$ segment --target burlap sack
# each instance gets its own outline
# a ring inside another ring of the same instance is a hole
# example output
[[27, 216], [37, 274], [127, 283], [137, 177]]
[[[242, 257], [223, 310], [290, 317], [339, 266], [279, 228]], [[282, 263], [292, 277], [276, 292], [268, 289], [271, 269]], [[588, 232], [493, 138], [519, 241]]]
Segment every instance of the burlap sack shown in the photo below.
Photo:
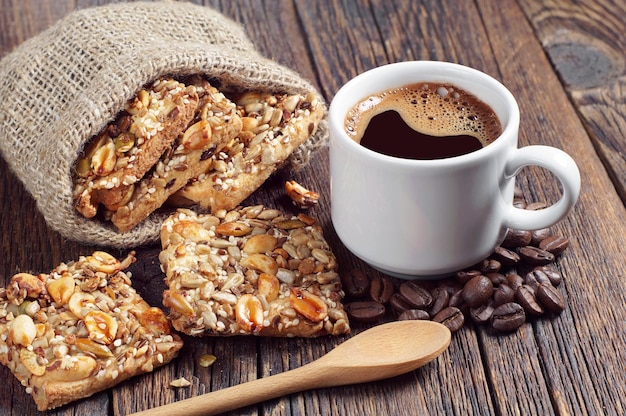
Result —
[[[293, 71], [261, 56], [238, 24], [209, 8], [181, 2], [116, 4], [74, 12], [41, 34], [27, 41], [0, 61], [0, 146], [3, 157], [34, 198], [48, 224], [67, 238], [88, 243], [118, 247], [134, 247], [157, 240], [164, 214], [154, 214], [128, 233], [119, 233], [110, 225], [84, 218], [74, 210], [72, 196], [72, 167], [85, 142], [104, 128], [143, 85], [164, 75], [180, 75], [203, 73], [220, 80], [223, 85], [246, 89], [295, 93], [315, 90], [313, 86]], [[300, 166], [306, 163], [311, 153], [324, 145], [327, 139], [327, 129], [324, 121], [317, 134], [294, 153], [291, 163]]]

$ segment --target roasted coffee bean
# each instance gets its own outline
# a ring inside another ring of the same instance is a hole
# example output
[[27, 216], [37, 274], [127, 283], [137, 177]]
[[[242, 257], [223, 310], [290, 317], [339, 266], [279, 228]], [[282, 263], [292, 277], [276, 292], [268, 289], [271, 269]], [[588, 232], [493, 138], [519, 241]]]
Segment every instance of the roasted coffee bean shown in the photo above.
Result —
[[493, 293], [493, 285], [490, 279], [482, 274], [473, 278], [465, 284], [462, 294], [465, 303], [471, 308], [477, 307], [487, 302], [491, 297]]
[[565, 309], [565, 301], [563, 297], [559, 291], [552, 284], [548, 283], [541, 283], [536, 291], [536, 298], [539, 303], [544, 307], [550, 311], [555, 313], [559, 313]]
[[479, 265], [479, 269], [482, 274], [495, 273], [499, 272], [501, 268], [501, 264], [498, 260], [492, 259], [486, 259]]
[[513, 290], [517, 290], [517, 288], [524, 284], [524, 278], [518, 274], [514, 273], [511, 273], [507, 275], [507, 283]]
[[391, 297], [389, 303], [394, 310], [399, 314], [414, 307], [399, 293], [394, 293]]
[[525, 275], [524, 281], [524, 285], [525, 284], [533, 288], [533, 290], [536, 290], [539, 285], [539, 279], [542, 279], [542, 276], [536, 276], [541, 274], [541, 272], [537, 272], [531, 271]]
[[351, 302], [345, 305], [345, 309], [351, 319], [361, 322], [376, 322], [385, 315], [386, 309], [384, 305], [378, 302], [372, 301], [354, 301], [356, 302]]
[[534, 286], [535, 291], [539, 285], [539, 284], [543, 283], [552, 284], [552, 282], [546, 271], [539, 268], [535, 268], [529, 272], [526, 276], [526, 282], [532, 281], [536, 283], [530, 286]]
[[437, 287], [435, 288], [446, 290], [449, 295], [450, 296], [451, 296], [460, 289], [462, 289], [462, 285], [455, 279], [451, 278], [449, 279], [444, 279], [439, 281]]
[[398, 320], [428, 320], [431, 318], [430, 317], [429, 313], [423, 310], [419, 309], [410, 309], [403, 312], [398, 316]]
[[465, 318], [461, 310], [457, 308], [453, 307], [447, 307], [434, 316], [432, 320], [440, 323], [444, 325], [452, 332], [458, 331], [464, 325]]
[[526, 317], [525, 312], [522, 306], [513, 302], [506, 303], [495, 308], [492, 314], [491, 321], [491, 325], [495, 330], [503, 332], [514, 331], [524, 324]]
[[547, 251], [551, 253], [556, 256], [560, 254], [564, 251], [569, 247], [569, 241], [567, 238], [559, 236], [551, 236], [542, 240], [539, 244], [539, 248]]
[[494, 287], [501, 285], [506, 283], [506, 276], [500, 273], [488, 273], [484, 275], [489, 278], [491, 281]]
[[481, 274], [482, 274], [479, 270], [474, 269], [470, 270], [460, 271], [455, 274], [456, 279], [462, 284], [464, 284], [468, 281], [472, 279], [472, 278]]
[[391, 279], [387, 277], [375, 277], [371, 280], [370, 287], [370, 298], [375, 301], [380, 303], [385, 304], [389, 301], [395, 290], [393, 283]]
[[463, 289], [459, 289], [458, 291], [453, 294], [450, 298], [449, 302], [449, 306], [459, 308], [460, 310], [464, 310], [468, 308], [468, 307], [463, 297]]
[[341, 276], [342, 285], [345, 292], [348, 296], [355, 298], [359, 298], [367, 294], [369, 290], [370, 284], [370, 280], [367, 276], [362, 270], [358, 269], [353, 269], [348, 273]]
[[437, 287], [430, 292], [433, 298], [433, 301], [429, 311], [430, 317], [435, 315], [448, 306], [449, 302], [450, 296], [448, 292], [445, 288]]
[[544, 265], [546, 266], [541, 266], [535, 267], [534, 271], [535, 270], [539, 270], [543, 272], [548, 278], [553, 286], [557, 287], [561, 284], [562, 278], [562, 277], [561, 273], [556, 270], [551, 266], [549, 265]]
[[433, 301], [432, 295], [430, 293], [427, 289], [417, 283], [412, 281], [408, 281], [401, 284], [399, 288], [399, 292], [414, 308], [427, 310], [430, 307]]
[[530, 244], [534, 246], [539, 246], [539, 243], [543, 240], [551, 236], [552, 236], [552, 230], [549, 228], [543, 228], [541, 229], [532, 231], [531, 234], [532, 235]]
[[502, 266], [512, 266], [520, 262], [520, 257], [517, 253], [502, 246], [499, 246], [495, 248], [494, 252], [491, 257], [500, 262]]
[[536, 266], [545, 265], [554, 261], [555, 257], [554, 255], [548, 251], [532, 246], [525, 246], [519, 248], [518, 252], [522, 260], [527, 264], [532, 266]]
[[515, 299], [515, 290], [508, 285], [502, 285], [496, 288], [495, 288], [492, 296], [493, 306], [496, 307], [506, 303], [513, 302]]
[[531, 243], [530, 242], [532, 238], [532, 231], [517, 230], [513, 229], [508, 229], [504, 239], [500, 246], [511, 249], [519, 247], [526, 246]]
[[483, 324], [489, 322], [494, 311], [494, 307], [490, 305], [482, 305], [476, 308], [471, 308], [469, 314], [473, 321], [479, 324]]
[[516, 290], [515, 297], [516, 301], [522, 306], [526, 313], [536, 316], [540, 316], [544, 313], [544, 309], [538, 302], [536, 298], [534, 289], [528, 285], [522, 285]]

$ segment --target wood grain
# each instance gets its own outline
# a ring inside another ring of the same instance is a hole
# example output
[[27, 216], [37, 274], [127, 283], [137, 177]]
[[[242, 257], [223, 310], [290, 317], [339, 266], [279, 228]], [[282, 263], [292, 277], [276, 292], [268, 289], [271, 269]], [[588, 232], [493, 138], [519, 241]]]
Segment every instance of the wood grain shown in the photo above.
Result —
[[[602, 414], [608, 400], [610, 408], [620, 409], [619, 398], [625, 393], [621, 386], [609, 387], [595, 380], [603, 378], [608, 368], [616, 368], [623, 354], [616, 350], [603, 360], [590, 356], [600, 341], [592, 334], [620, 332], [617, 322], [624, 319], [623, 280], [613, 278], [623, 267], [624, 250], [622, 240], [624, 233], [624, 205], [614, 192], [602, 195], [612, 184], [577, 114], [578, 109], [568, 99], [555, 73], [551, 71], [540, 42], [532, 40], [534, 28], [526, 28], [513, 23], [524, 18], [523, 13], [507, 14], [507, 19], [486, 19], [491, 28], [490, 38], [496, 40], [504, 39], [496, 34], [507, 32], [512, 39], [525, 39], [515, 50], [517, 59], [508, 61], [511, 65], [502, 67], [504, 83], [510, 88], [519, 101], [522, 114], [522, 141], [528, 143], [544, 143], [560, 147], [574, 156], [580, 168], [583, 181], [583, 191], [573, 214], [555, 228], [572, 239], [575, 253], [562, 259], [560, 265], [567, 279], [565, 283], [568, 299], [568, 309], [555, 320], [541, 321], [536, 324], [534, 337], [538, 346], [529, 351], [528, 359], [538, 358], [543, 368], [551, 403], [556, 403], [556, 409], [565, 414]], [[543, 172], [534, 172], [536, 177], [529, 175], [524, 179], [531, 199], [543, 200], [554, 198], [542, 183], [550, 178]], [[512, 363], [501, 376], [518, 380], [525, 376], [525, 369], [517, 363]], [[494, 52], [499, 62], [505, 62], [512, 54], [505, 48], [494, 46]], [[490, 2], [484, 2], [484, 16], [497, 16], [500, 9]], [[615, 318], [605, 319], [605, 307], [599, 307], [601, 297], [606, 305], [615, 305]], [[537, 408], [540, 413], [553, 406], [548, 402]], [[573, 372], [579, 383], [571, 383]], [[616, 376], [623, 380], [624, 374], [617, 371]], [[614, 347], [606, 346], [605, 354]], [[503, 402], [510, 400], [510, 396], [504, 396]], [[500, 357], [493, 362], [502, 362]], [[496, 353], [502, 350], [492, 349]]]
[[527, 18], [531, 21], [541, 40], [544, 48], [562, 81], [570, 98], [575, 104], [583, 120], [597, 151], [610, 174], [622, 199], [626, 199], [626, 171], [624, 161], [626, 147], [623, 140], [626, 129], [626, 106], [623, 91], [626, 80], [626, 59], [624, 55], [626, 48], [626, 37], [624, 33], [624, 18], [626, 14], [626, 5], [623, 1], [601, 0], [590, 2], [558, 1], [535, 2], [522, 0], [521, 3]]
[[[248, 415], [360, 414], [593, 415], [626, 413], [626, 368], [626, 332], [623, 328], [626, 317], [626, 213], [623, 202], [626, 197], [624, 76], [626, 41], [626, 5], [620, 0], [517, 0], [441, 1], [437, 0], [269, 1], [244, 0], [232, 1], [197, 1], [242, 23], [260, 53], [298, 71], [318, 87], [328, 102], [345, 82], [359, 73], [382, 64], [413, 59], [445, 60], [472, 66], [499, 79], [515, 94], [522, 112], [520, 145], [545, 144], [560, 147], [573, 156], [582, 172], [583, 187], [579, 203], [554, 231], [571, 239], [571, 247], [557, 263], [565, 278], [561, 291], [567, 296], [567, 309], [558, 316], [533, 321], [514, 334], [502, 336], [470, 324], [454, 335], [450, 348], [439, 359], [413, 373], [382, 382], [295, 394], [232, 413]], [[122, 415], [295, 368], [322, 356], [342, 339], [261, 339], [257, 338], [187, 339], [180, 357], [166, 367], [50, 413], [59, 415], [90, 414]], [[47, 227], [34, 201], [0, 159], [0, 285], [18, 271], [46, 272], [59, 263], [91, 252], [94, 248], [66, 240]], [[309, 166], [298, 172], [282, 171], [270, 180], [246, 202], [270, 204], [286, 210], [293, 209], [282, 194], [284, 180], [293, 179], [322, 194], [319, 206], [309, 212], [318, 218], [341, 264], [341, 273], [358, 266], [373, 275], [377, 273], [352, 256], [336, 237], [330, 218], [327, 149], [315, 155]], [[68, 1], [0, 0], [0, 58], [73, 10], [108, 2], [96, 0]], [[135, 286], [150, 303], [159, 307], [163, 281], [156, 257], [158, 247], [138, 248], [139, 262], [132, 266]], [[517, 180], [530, 201], [555, 201], [561, 192], [548, 171], [525, 168]], [[0, 414], [37, 414], [31, 399], [5, 367], [0, 372], [8, 381], [0, 384]], [[211, 368], [202, 368], [196, 363], [204, 352], [219, 357]], [[193, 382], [187, 389], [170, 389], [169, 381], [182, 376]], [[355, 333], [366, 326], [354, 323]]]

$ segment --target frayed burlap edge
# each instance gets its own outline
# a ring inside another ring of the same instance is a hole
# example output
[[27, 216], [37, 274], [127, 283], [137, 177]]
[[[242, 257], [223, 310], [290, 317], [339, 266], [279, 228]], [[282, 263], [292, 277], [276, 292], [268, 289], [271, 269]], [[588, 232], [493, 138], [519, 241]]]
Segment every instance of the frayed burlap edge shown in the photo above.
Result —
[[[75, 211], [72, 195], [72, 167], [85, 142], [104, 128], [143, 85], [165, 75], [180, 76], [201, 73], [218, 80], [224, 85], [246, 90], [300, 93], [316, 90], [310, 83], [291, 70], [261, 56], [255, 49], [241, 26], [210, 8], [186, 3], [172, 2], [138, 3], [103, 6], [74, 12], [47, 30], [25, 42], [0, 61], [0, 149], [9, 166], [31, 194], [49, 226], [67, 238], [85, 243], [122, 248], [134, 247], [154, 242], [159, 238], [160, 226], [167, 214], [153, 214], [130, 232], [120, 233], [109, 224], [86, 219]], [[296, 169], [308, 163], [312, 154], [327, 143], [328, 131], [325, 118], [315, 136], [294, 152], [290, 160], [291, 167]]]

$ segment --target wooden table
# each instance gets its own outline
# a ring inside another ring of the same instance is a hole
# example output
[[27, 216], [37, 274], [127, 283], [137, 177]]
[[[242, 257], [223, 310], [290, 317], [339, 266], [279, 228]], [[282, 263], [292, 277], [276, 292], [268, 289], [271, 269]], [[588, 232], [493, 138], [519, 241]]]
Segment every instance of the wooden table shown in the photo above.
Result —
[[[420, 59], [453, 61], [480, 69], [503, 82], [518, 99], [521, 111], [520, 145], [545, 144], [560, 147], [573, 156], [582, 172], [582, 194], [571, 215], [553, 229], [571, 240], [571, 247], [556, 264], [566, 278], [560, 289], [567, 298], [567, 309], [556, 318], [533, 320], [511, 335], [496, 335], [480, 326], [469, 325], [453, 335], [451, 346], [440, 358], [415, 372], [383, 382], [305, 392], [244, 409], [236, 414], [327, 414], [550, 415], [621, 415], [626, 413], [626, 217], [623, 200], [626, 196], [626, 84], [626, 4], [621, 0], [469, 0], [251, 1], [203, 1], [242, 23], [260, 52], [294, 69], [316, 84], [329, 102], [344, 82], [367, 69], [386, 63]], [[127, 414], [301, 366], [334, 347], [341, 339], [328, 337], [320, 339], [187, 339], [180, 357], [166, 367], [50, 413], [59, 414]], [[18, 271], [47, 272], [60, 262], [72, 260], [95, 249], [64, 239], [47, 227], [32, 198], [0, 159], [0, 285]], [[95, 0], [0, 0], [0, 57], [72, 11], [104, 2]], [[311, 213], [320, 220], [344, 270], [357, 266], [374, 273], [343, 248], [333, 231], [329, 213], [328, 152], [324, 149], [299, 174], [281, 173], [257, 192], [249, 201], [280, 204], [276, 196], [287, 177], [321, 193], [321, 202]], [[0, 370], [0, 414], [37, 414], [33, 401], [5, 367]], [[559, 195], [558, 187], [542, 169], [525, 169], [518, 182], [530, 201], [554, 201]], [[135, 283], [151, 304], [160, 305], [160, 295], [152, 282], [162, 283], [153, 247], [138, 251], [142, 273], [135, 273]], [[213, 353], [218, 361], [208, 369], [194, 365], [202, 353]], [[182, 376], [193, 382], [189, 388], [172, 389], [168, 382]]]

